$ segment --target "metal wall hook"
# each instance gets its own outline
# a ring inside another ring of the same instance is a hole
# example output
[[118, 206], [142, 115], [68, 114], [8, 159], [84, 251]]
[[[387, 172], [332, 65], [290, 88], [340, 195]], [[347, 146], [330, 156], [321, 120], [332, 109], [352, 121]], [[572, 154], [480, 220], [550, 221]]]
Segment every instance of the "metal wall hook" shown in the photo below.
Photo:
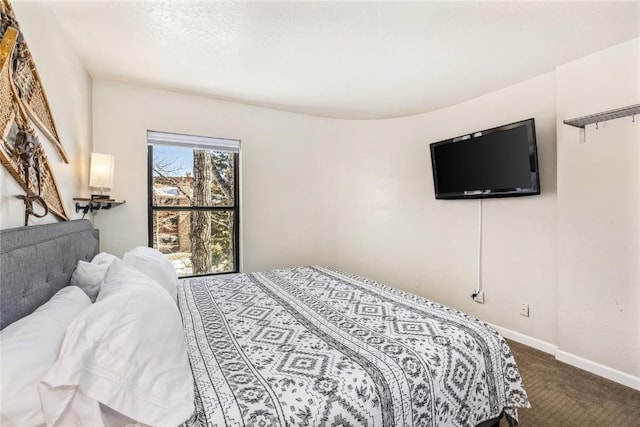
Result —
[[596, 128], [596, 130], [599, 129], [599, 122], [596, 122], [595, 130]]

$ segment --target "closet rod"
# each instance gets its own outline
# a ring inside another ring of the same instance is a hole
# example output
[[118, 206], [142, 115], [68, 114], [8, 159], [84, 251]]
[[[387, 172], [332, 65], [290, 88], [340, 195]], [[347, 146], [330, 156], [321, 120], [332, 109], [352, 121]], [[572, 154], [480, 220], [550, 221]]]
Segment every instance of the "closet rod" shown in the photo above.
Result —
[[601, 122], [614, 119], [630, 116], [640, 115], [640, 104], [636, 104], [630, 106], [585, 116], [580, 117], [563, 121], [564, 124], [584, 129], [585, 126], [589, 124]]

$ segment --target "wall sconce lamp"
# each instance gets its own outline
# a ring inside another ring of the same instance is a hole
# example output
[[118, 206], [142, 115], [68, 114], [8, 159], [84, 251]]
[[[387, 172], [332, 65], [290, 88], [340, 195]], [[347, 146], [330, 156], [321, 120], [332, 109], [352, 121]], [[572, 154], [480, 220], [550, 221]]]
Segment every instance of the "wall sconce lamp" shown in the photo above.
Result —
[[90, 212], [97, 210], [110, 208], [125, 203], [124, 201], [117, 201], [104, 194], [105, 189], [110, 190], [113, 186], [115, 159], [113, 155], [98, 153], [91, 153], [89, 187], [98, 188], [100, 192], [99, 194], [92, 194], [90, 198], [76, 198], [73, 200], [87, 202], [84, 206], [76, 201], [76, 213], [83, 211], [83, 216]]

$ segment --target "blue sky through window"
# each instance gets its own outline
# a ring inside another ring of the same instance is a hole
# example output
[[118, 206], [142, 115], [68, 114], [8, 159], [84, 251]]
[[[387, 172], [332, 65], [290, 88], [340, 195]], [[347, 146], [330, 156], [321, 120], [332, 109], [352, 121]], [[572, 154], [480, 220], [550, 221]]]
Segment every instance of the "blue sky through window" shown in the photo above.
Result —
[[[192, 174], [193, 170], [193, 149], [190, 147], [180, 147], [162, 146], [154, 145], [153, 150], [154, 162], [161, 161], [164, 163], [168, 164], [171, 171], [171, 176], [185, 176], [187, 171]], [[158, 176], [157, 175], [154, 171], [154, 176]]]

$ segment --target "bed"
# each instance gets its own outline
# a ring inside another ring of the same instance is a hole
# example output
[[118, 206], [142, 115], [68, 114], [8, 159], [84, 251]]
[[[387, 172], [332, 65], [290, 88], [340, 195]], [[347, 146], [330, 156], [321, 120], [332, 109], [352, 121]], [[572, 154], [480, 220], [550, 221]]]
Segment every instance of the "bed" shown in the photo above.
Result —
[[[184, 426], [415, 426], [495, 426], [503, 416], [511, 423], [517, 423], [517, 408], [530, 407], [515, 361], [505, 340], [486, 324], [464, 313], [355, 275], [318, 265], [261, 272], [181, 279], [176, 286], [177, 311], [188, 364], [193, 403], [188, 416], [181, 419]], [[55, 224], [0, 231], [2, 274], [0, 292], [2, 329], [30, 313], [70, 283], [77, 260], [90, 261], [99, 251], [97, 232], [86, 219]], [[72, 350], [63, 344], [60, 357]]]

